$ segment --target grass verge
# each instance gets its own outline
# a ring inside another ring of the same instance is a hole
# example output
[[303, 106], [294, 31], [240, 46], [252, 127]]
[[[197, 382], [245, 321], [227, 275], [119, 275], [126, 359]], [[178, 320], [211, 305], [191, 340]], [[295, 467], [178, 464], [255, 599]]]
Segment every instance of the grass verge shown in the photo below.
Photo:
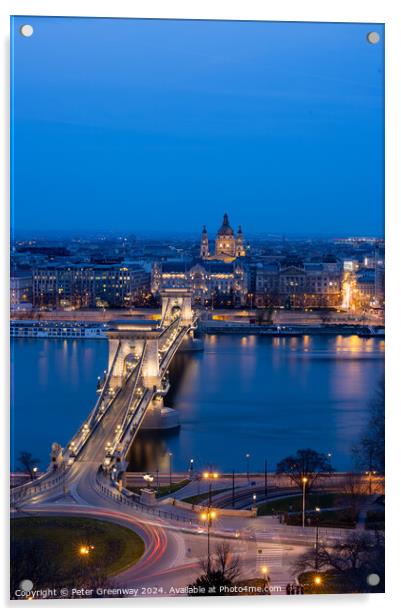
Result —
[[[15, 518], [11, 522], [11, 578], [37, 580], [39, 578], [42, 585], [48, 582], [50, 586], [60, 583], [67, 585], [73, 584], [77, 578], [84, 577], [91, 578], [95, 572], [105, 577], [113, 576], [134, 564], [142, 557], [145, 548], [143, 540], [134, 532], [122, 526], [92, 518], [55, 516]], [[81, 553], [81, 548], [86, 548], [88, 552]]]
[[[185, 502], [197, 505], [203, 501], [207, 501], [207, 500], [209, 496], [209, 492], [205, 492], [195, 495], [182, 499]], [[227, 491], [224, 489], [221, 489], [217, 490], [211, 491], [211, 495], [213, 498], [213, 496], [221, 493]]]

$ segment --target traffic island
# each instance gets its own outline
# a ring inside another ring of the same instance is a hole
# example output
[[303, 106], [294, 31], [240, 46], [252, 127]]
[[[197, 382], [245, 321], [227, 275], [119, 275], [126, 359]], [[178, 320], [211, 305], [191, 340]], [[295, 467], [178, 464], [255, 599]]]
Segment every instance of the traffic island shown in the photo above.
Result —
[[11, 525], [11, 595], [20, 585], [22, 580], [32, 580], [34, 587], [66, 588], [85, 587], [94, 588], [99, 584], [109, 583], [111, 578], [138, 562], [145, 550], [144, 542], [136, 533], [126, 527], [92, 518], [55, 516], [33, 517], [12, 518]]

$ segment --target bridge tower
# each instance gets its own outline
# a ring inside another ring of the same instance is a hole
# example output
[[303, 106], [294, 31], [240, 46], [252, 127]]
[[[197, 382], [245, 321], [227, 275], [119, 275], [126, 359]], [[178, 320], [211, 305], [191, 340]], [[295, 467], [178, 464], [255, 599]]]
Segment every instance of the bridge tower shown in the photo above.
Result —
[[106, 332], [109, 342], [109, 353], [108, 372], [111, 372], [110, 385], [113, 389], [123, 386], [124, 382], [130, 371], [131, 362], [135, 364], [143, 355], [142, 364], [142, 374], [145, 387], [152, 387], [160, 384], [159, 369], [159, 339], [162, 332], [157, 321], [140, 321], [117, 321], [112, 323], [110, 329]]
[[189, 289], [173, 288], [167, 288], [162, 290], [160, 294], [162, 299], [162, 321], [163, 325], [167, 326], [177, 318], [177, 316], [181, 316], [182, 325], [190, 325], [193, 319], [192, 302], [192, 293]]

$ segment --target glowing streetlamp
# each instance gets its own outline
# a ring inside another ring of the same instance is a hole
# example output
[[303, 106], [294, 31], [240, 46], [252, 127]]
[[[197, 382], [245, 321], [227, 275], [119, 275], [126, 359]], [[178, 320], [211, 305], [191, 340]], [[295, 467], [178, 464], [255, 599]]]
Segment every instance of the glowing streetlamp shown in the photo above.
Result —
[[154, 480], [154, 478], [153, 476], [149, 474], [145, 474], [144, 476], [143, 474], [143, 478], [147, 483], [147, 488], [151, 488], [151, 484]]
[[171, 493], [172, 489], [172, 456], [173, 456], [172, 452], [169, 452], [169, 489], [169, 493]]
[[194, 469], [194, 459], [192, 458], [190, 459], [189, 470], [189, 476], [192, 480]]
[[321, 576], [318, 576], [318, 575], [314, 577], [314, 584], [318, 586], [321, 585], [322, 581], [322, 580]]
[[206, 510], [208, 511], [203, 511], [200, 515], [200, 519], [206, 523], [207, 522], [207, 563], [208, 563], [207, 568], [209, 572], [210, 570], [210, 529], [212, 525], [212, 521], [216, 518], [216, 512], [211, 510], [210, 507]]
[[267, 566], [262, 566], [261, 568], [261, 572], [264, 580], [267, 584], [268, 581], [268, 574], [269, 570]]
[[318, 557], [319, 537], [319, 521], [320, 507], [315, 507], [316, 519], [316, 530], [315, 551], [315, 569], [317, 573], [318, 571], [319, 566]]
[[304, 476], [302, 478], [303, 497], [302, 498], [302, 526], [304, 529], [305, 525], [305, 515], [306, 495], [306, 485], [308, 481], [308, 477]]
[[202, 477], [204, 479], [209, 481], [209, 494], [208, 505], [209, 509], [210, 509], [212, 502], [212, 482], [213, 480], [217, 480], [219, 478], [219, 474], [216, 472], [203, 472]]
[[246, 453], [245, 458], [246, 458], [247, 470], [247, 479], [249, 482], [250, 476], [250, 457], [251, 457], [250, 453]]

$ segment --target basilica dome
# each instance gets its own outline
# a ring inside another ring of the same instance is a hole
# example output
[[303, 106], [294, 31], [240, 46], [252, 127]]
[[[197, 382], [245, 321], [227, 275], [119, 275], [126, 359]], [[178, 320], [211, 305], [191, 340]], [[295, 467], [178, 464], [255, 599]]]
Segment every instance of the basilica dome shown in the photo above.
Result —
[[229, 223], [228, 216], [227, 214], [224, 214], [223, 222], [221, 226], [218, 231], [218, 236], [233, 236], [234, 234], [233, 230], [230, 225]]

